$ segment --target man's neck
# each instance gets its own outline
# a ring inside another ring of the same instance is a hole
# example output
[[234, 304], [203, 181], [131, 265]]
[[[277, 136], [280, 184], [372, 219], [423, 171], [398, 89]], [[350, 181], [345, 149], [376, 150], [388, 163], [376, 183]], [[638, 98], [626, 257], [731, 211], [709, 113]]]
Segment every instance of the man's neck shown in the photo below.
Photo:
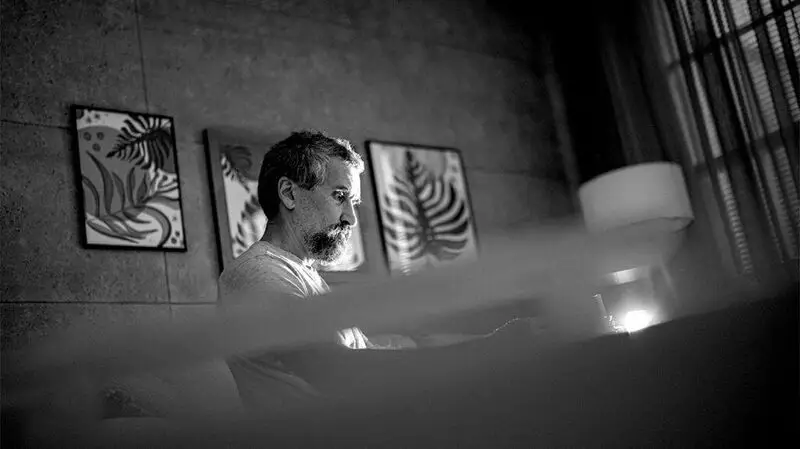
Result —
[[305, 265], [309, 266], [313, 264], [314, 260], [308, 256], [300, 236], [290, 227], [277, 220], [269, 221], [261, 240], [290, 253], [298, 257]]

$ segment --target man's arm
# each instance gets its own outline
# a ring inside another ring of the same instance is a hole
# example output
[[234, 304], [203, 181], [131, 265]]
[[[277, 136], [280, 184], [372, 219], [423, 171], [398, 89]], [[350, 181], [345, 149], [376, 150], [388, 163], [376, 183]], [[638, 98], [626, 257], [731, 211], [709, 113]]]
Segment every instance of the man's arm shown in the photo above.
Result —
[[442, 333], [440, 334], [429, 334], [408, 336], [397, 334], [387, 334], [373, 335], [368, 337], [368, 347], [365, 349], [378, 350], [402, 350], [422, 348], [442, 347], [460, 344], [487, 337], [492, 334], [466, 334]]
[[[346, 397], [356, 394], [363, 388], [380, 390], [379, 386], [389, 379], [407, 379], [410, 386], [418, 379], [425, 379], [434, 383], [451, 381], [465, 371], [475, 375], [518, 360], [520, 354], [530, 354], [534, 348], [542, 346], [538, 341], [527, 320], [514, 320], [499, 329], [487, 335], [440, 347], [419, 347], [415, 350], [388, 351], [374, 350], [353, 351], [339, 345], [313, 345], [287, 353], [282, 359], [291, 371], [303, 378], [325, 395], [337, 397]], [[401, 387], [395, 383], [392, 388]]]
[[543, 323], [540, 318], [542, 313], [535, 301], [524, 300], [509, 302], [490, 308], [462, 313], [448, 319], [427, 324], [424, 329], [407, 332], [399, 332], [395, 334], [369, 334], [369, 341], [374, 345], [369, 349], [407, 349], [443, 347], [461, 344], [488, 337], [506, 327], [523, 323], [530, 328], [533, 333], [539, 333]]

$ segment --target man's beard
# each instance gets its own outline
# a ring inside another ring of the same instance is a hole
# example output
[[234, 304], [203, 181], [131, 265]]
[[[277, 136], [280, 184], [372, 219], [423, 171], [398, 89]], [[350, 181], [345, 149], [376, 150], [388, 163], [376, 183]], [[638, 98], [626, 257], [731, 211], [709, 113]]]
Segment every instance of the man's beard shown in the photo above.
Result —
[[333, 262], [340, 258], [345, 252], [352, 231], [348, 225], [337, 224], [329, 227], [322, 231], [307, 235], [304, 240], [308, 251], [313, 258], [321, 262], [328, 263]]

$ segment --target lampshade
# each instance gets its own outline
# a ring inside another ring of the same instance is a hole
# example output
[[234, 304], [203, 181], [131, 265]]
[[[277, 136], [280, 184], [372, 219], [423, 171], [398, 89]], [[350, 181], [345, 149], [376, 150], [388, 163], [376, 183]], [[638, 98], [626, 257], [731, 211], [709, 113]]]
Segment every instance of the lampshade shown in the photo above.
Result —
[[579, 190], [579, 198], [587, 228], [591, 232], [601, 232], [616, 228], [634, 225], [646, 227], [648, 232], [675, 232], [688, 225], [694, 218], [682, 170], [677, 164], [666, 162], [656, 162], [629, 166], [603, 174], [582, 185]]

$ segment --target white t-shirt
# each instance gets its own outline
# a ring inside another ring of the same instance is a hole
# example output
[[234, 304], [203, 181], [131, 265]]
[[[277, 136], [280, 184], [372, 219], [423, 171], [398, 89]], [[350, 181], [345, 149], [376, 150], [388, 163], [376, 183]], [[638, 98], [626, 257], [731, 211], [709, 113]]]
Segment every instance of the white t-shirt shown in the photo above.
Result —
[[[294, 296], [306, 300], [329, 292], [330, 288], [314, 267], [305, 264], [295, 255], [267, 242], [259, 241], [233, 261], [232, 265], [223, 271], [218, 283], [220, 304], [224, 306], [226, 301], [236, 301], [236, 297], [253, 297], [262, 294], [266, 302], [275, 293]], [[366, 349], [369, 345], [368, 340], [361, 330], [355, 327], [340, 331], [338, 337], [340, 343], [351, 349]]]

